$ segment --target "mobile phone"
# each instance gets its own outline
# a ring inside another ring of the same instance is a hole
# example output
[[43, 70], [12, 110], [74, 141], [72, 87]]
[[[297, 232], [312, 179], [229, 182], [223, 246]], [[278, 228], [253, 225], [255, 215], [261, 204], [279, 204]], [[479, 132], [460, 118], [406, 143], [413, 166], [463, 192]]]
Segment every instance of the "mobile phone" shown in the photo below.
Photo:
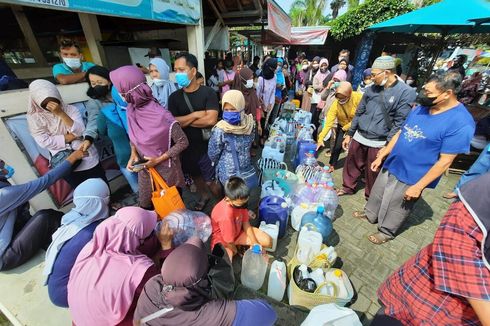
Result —
[[141, 159], [133, 163], [133, 170], [134, 172], [138, 172], [144, 169], [145, 168], [145, 164], [149, 161], [145, 159]]

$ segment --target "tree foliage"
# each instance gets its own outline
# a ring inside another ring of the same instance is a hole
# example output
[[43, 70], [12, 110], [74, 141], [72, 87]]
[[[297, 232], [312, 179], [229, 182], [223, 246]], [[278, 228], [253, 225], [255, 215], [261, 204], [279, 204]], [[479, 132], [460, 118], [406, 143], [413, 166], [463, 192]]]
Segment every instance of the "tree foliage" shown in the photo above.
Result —
[[359, 0], [348, 0], [348, 6], [349, 10], [353, 9], [359, 5]]
[[297, 0], [292, 4], [289, 15], [291, 17], [292, 25], [295, 26], [316, 26], [325, 24], [326, 19], [323, 13], [327, 5], [327, 0]]
[[341, 16], [331, 22], [331, 28], [330, 32], [333, 37], [338, 40], [341, 40], [359, 35], [372, 25], [406, 13], [415, 9], [415, 7], [407, 0], [366, 0], [365, 2]]
[[346, 3], [346, 1], [344, 0], [332, 0], [330, 4], [330, 7], [332, 11], [332, 18], [335, 19], [337, 18], [340, 10]]

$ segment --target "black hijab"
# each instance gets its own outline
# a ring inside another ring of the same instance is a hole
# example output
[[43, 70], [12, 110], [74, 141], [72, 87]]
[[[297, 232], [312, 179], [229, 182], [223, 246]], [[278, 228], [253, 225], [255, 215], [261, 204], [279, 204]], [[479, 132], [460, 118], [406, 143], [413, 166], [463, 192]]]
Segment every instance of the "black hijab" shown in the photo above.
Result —
[[[89, 88], [87, 91], [87, 96], [88, 96], [94, 99], [102, 99], [96, 93], [95, 89], [91, 85], [89, 77], [90, 73], [104, 78], [110, 82], [109, 71], [107, 68], [101, 66], [97, 66], [97, 65], [92, 67], [86, 72], [85, 77], [86, 82], [89, 84]], [[109, 93], [110, 91], [110, 87], [108, 91]]]
[[262, 67], [262, 75], [264, 79], [269, 80], [275, 77], [277, 66], [277, 59], [275, 58], [268, 58], [264, 63]]

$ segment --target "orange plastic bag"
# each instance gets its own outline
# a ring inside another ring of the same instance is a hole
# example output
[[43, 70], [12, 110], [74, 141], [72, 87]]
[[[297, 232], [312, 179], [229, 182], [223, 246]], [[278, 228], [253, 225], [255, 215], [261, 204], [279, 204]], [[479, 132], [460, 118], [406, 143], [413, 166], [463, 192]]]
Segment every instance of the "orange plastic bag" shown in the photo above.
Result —
[[157, 170], [153, 168], [149, 168], [150, 179], [152, 186], [152, 201], [154, 208], [160, 219], [162, 219], [172, 212], [181, 209], [185, 209], [185, 206], [181, 197], [176, 187], [175, 186], [169, 187], [164, 180]]

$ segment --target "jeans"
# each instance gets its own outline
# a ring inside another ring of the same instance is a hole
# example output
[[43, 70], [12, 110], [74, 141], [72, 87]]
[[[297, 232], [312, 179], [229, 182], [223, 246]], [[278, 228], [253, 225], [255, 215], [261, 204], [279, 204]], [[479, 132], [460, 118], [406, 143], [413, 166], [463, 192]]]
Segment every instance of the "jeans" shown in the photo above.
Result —
[[121, 167], [120, 170], [123, 175], [127, 181], [133, 192], [133, 193], [137, 193], [138, 191], [138, 173], [132, 172], [126, 169], [128, 168], [125, 167]]

